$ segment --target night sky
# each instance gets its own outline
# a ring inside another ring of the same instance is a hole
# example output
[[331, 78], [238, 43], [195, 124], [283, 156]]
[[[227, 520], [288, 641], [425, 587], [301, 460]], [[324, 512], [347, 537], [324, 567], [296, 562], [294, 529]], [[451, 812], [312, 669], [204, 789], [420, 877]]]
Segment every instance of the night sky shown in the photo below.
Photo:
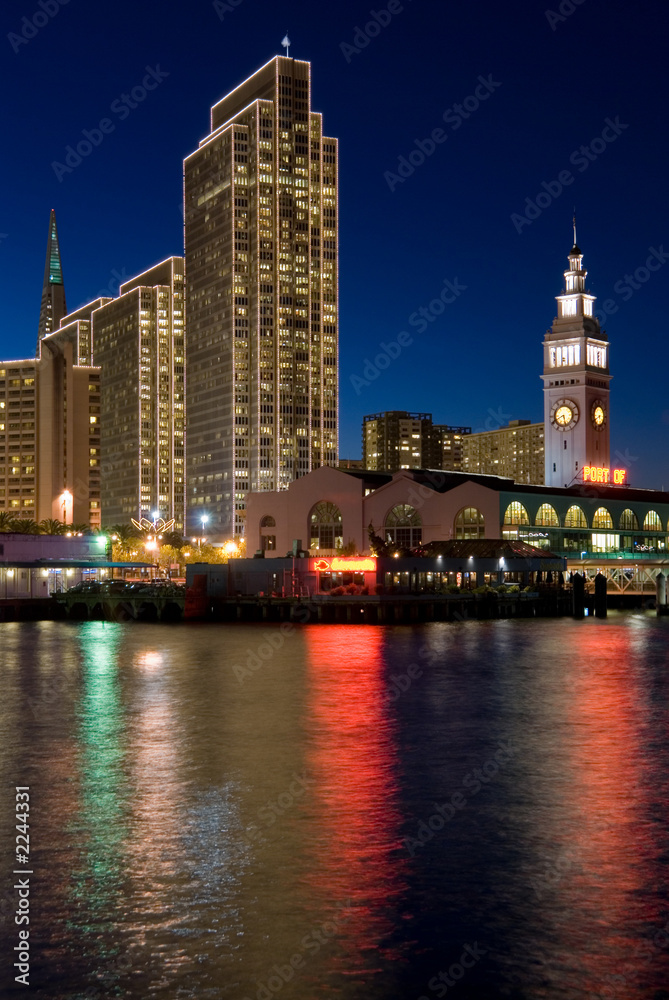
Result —
[[[324, 113], [324, 132], [340, 140], [340, 455], [360, 457], [362, 415], [390, 408], [432, 412], [436, 421], [492, 429], [516, 418], [542, 419], [542, 336], [553, 320], [571, 243], [573, 206], [590, 287], [611, 342], [611, 435], [613, 464], [627, 466], [631, 485], [669, 488], [666, 304], [669, 300], [669, 218], [667, 202], [667, 7], [659, 0], [634, 4], [620, 0], [534, 2], [450, 4], [411, 0], [327, 3], [238, 0], [98, 4], [79, 0], [6, 0], [2, 8], [4, 183], [0, 246], [3, 315], [0, 356], [9, 359], [34, 355], [50, 208], [57, 213], [68, 308], [118, 290], [118, 282], [183, 249], [181, 203], [182, 161], [208, 132], [209, 106], [276, 54], [287, 29], [293, 44], [290, 55], [312, 61], [312, 109]], [[106, 117], [114, 129], [69, 173], [52, 167]], [[383, 372], [364, 367], [404, 330], [413, 338]], [[133, 109], [121, 102], [148, 74], [155, 85]], [[437, 129], [440, 140], [421, 164], [417, 144]], [[430, 311], [424, 328], [409, 319], [423, 307]], [[437, 300], [449, 281], [445, 309]]]

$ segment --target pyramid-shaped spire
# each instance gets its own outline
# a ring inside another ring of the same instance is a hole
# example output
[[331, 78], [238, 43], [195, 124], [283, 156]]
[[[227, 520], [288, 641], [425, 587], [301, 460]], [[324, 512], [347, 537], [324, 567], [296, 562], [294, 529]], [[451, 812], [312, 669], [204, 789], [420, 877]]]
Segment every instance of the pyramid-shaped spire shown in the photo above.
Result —
[[55, 213], [52, 208], [50, 215], [47, 249], [40, 314], [38, 333], [38, 356], [39, 354], [39, 343], [43, 337], [51, 333], [59, 327], [60, 321], [67, 313], [61, 261]]

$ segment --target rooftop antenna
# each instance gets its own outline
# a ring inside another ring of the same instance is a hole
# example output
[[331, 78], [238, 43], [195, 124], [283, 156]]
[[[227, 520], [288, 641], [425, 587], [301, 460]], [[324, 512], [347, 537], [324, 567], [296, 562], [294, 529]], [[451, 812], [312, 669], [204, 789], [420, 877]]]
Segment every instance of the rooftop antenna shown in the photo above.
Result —
[[286, 50], [286, 57], [290, 58], [289, 57], [289, 50], [291, 42], [287, 33], [281, 43], [281, 44]]
[[577, 246], [576, 229], [576, 222], [575, 207], [574, 205], [573, 226], [574, 242], [574, 246]]

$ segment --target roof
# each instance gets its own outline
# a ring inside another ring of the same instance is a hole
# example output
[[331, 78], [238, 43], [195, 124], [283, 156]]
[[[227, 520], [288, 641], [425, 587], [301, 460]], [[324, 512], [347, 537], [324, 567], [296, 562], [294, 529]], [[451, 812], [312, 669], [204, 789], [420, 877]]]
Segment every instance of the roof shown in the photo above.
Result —
[[486, 559], [496, 559], [503, 558], [507, 559], [528, 558], [555, 559], [560, 558], [548, 550], [538, 548], [522, 541], [501, 539], [485, 539], [467, 539], [440, 541], [434, 541], [422, 546], [422, 550], [428, 555], [440, 554], [446, 557], [462, 559], [472, 557]]

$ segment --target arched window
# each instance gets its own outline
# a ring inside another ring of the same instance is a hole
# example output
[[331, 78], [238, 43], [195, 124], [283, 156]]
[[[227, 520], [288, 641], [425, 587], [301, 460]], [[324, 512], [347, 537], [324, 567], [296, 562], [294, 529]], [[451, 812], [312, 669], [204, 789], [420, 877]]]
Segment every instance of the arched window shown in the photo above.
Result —
[[507, 508], [504, 517], [504, 524], [513, 525], [529, 525], [529, 517], [526, 508], [519, 501], [513, 501]]
[[342, 517], [341, 512], [335, 504], [327, 501], [321, 501], [315, 505], [310, 514], [310, 549], [332, 549], [341, 548], [343, 544]]
[[412, 548], [420, 544], [422, 540], [422, 520], [415, 508], [407, 504], [400, 504], [392, 508], [385, 519], [385, 532], [386, 540], [392, 544], [405, 548]]
[[607, 509], [603, 507], [599, 507], [593, 516], [593, 520], [592, 525], [593, 529], [613, 529], [613, 521], [611, 515]]
[[266, 515], [261, 518], [260, 524], [260, 528], [267, 528], [276, 526], [275, 518], [270, 515]]
[[485, 522], [482, 514], [476, 507], [465, 507], [456, 515], [455, 522], [455, 535], [456, 539], [468, 539], [483, 538], [485, 534]]
[[625, 509], [622, 513], [620, 519], [620, 529], [625, 530], [638, 530], [639, 526], [638, 519], [635, 513], [630, 509]]
[[587, 528], [587, 520], [583, 510], [578, 505], [572, 505], [566, 513], [564, 526], [567, 528]]
[[650, 510], [647, 514], [644, 520], [643, 528], [652, 531], [662, 531], [662, 524], [659, 515], [654, 510]]
[[549, 503], [545, 503], [540, 506], [535, 519], [535, 524], [539, 526], [552, 527], [559, 527], [559, 521], [558, 516], [554, 508]]

